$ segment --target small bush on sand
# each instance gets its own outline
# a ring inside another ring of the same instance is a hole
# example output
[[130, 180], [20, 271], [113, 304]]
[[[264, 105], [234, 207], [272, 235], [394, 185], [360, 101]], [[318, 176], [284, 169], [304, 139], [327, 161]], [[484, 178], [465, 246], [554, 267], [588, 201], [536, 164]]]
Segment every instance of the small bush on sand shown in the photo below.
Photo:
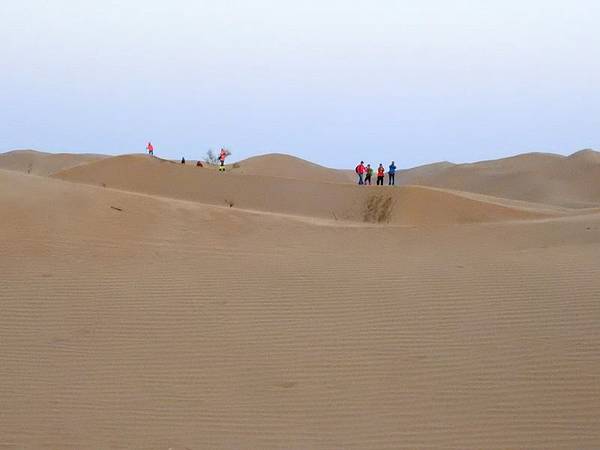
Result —
[[364, 221], [374, 223], [388, 223], [391, 219], [393, 207], [393, 200], [391, 196], [373, 195], [368, 198], [365, 208], [364, 215]]
[[218, 158], [212, 149], [209, 149], [206, 154], [204, 161], [206, 164], [211, 165], [217, 165], [219, 162]]

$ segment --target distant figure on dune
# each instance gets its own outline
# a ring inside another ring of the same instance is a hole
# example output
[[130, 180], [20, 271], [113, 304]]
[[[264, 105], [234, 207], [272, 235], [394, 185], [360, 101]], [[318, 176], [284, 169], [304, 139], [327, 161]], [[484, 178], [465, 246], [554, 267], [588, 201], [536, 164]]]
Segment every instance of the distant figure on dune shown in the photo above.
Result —
[[373, 168], [369, 165], [371, 164], [367, 164], [365, 178], [364, 183], [370, 185], [371, 185], [371, 180], [373, 172]]
[[220, 165], [223, 166], [226, 158], [227, 157], [229, 152], [223, 148], [220, 153], [219, 157]]
[[201, 161], [198, 160], [196, 164], [197, 167], [203, 167], [203, 163], [202, 165]]
[[185, 158], [183, 157], [182, 156], [181, 163], [181, 164], [185, 164], [186, 162]]
[[219, 171], [224, 173], [225, 169], [224, 165], [226, 157], [230, 155], [230, 152], [224, 148], [222, 148], [218, 158], [220, 162], [220, 163]]
[[385, 170], [382, 164], [381, 162], [377, 170], [377, 185], [384, 185], [384, 180]]
[[364, 184], [363, 177], [366, 172], [366, 169], [364, 165], [364, 161], [361, 161], [359, 165], [356, 166], [355, 171], [357, 173], [359, 181], [358, 182], [359, 185], [363, 185]]
[[391, 164], [389, 167], [388, 175], [389, 181], [388, 185], [395, 185], [395, 173], [397, 168], [394, 161], [393, 160]]
[[154, 147], [153, 146], [151, 142], [148, 142], [146, 149], [147, 149], [149, 155], [152, 156], [153, 156]]

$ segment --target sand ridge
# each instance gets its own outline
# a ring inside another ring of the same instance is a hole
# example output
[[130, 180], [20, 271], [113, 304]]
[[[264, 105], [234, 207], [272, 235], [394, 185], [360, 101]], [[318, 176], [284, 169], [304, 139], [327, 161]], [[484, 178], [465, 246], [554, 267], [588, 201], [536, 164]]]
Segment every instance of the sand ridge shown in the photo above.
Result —
[[480, 196], [464, 196], [459, 193], [417, 186], [391, 187], [368, 187], [345, 184], [308, 182], [296, 179], [223, 173], [138, 155], [125, 155], [95, 162], [56, 173], [53, 177], [69, 181], [149, 194], [195, 201], [203, 203], [269, 212], [276, 212], [337, 220], [406, 225], [433, 225], [541, 218], [561, 214], [558, 210], [539, 210], [524, 204], [513, 204]]
[[[600, 188], [597, 181], [600, 176], [600, 153], [590, 150], [582, 150], [567, 157], [549, 153], [528, 153], [502, 159], [465, 164], [454, 164], [446, 161], [398, 171], [397, 185], [417, 185], [485, 195], [495, 197], [567, 208], [592, 208], [600, 205]], [[228, 166], [228, 173], [261, 177], [294, 179], [317, 183], [355, 184], [354, 171], [330, 169], [289, 155], [279, 154], [267, 154], [250, 158]], [[0, 168], [32, 173], [46, 176], [80, 165], [96, 161], [103, 156], [95, 155], [53, 154], [31, 151], [14, 151], [0, 155]], [[187, 166], [194, 165], [194, 161], [188, 161]]]

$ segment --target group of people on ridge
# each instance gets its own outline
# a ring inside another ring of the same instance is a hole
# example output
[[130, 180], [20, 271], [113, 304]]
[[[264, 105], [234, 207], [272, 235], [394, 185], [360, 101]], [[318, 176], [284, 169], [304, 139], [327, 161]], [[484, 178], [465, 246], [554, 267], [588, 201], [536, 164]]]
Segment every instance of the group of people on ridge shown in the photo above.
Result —
[[[355, 171], [358, 176], [358, 185], [371, 185], [371, 179], [374, 171], [370, 164], [364, 165], [364, 161], [362, 161], [356, 166]], [[395, 173], [397, 168], [393, 160], [388, 169], [388, 185], [395, 185]], [[384, 185], [385, 169], [381, 162], [377, 170], [377, 185]]]

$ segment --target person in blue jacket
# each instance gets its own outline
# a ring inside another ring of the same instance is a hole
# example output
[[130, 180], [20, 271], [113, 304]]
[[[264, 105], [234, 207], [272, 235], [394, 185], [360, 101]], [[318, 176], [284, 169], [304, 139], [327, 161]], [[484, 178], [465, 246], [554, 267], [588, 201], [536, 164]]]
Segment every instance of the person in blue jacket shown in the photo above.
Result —
[[391, 185], [394, 185], [395, 183], [395, 173], [397, 168], [393, 160], [391, 164], [389, 167], [388, 175], [389, 183], [387, 184]]

